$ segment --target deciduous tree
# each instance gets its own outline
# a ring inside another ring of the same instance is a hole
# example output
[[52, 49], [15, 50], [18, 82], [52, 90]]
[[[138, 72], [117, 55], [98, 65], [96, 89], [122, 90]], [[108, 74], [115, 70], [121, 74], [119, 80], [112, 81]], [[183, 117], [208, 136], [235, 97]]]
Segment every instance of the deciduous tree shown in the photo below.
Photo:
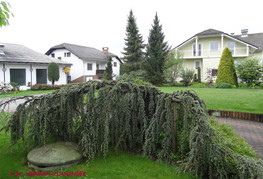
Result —
[[11, 15], [12, 17], [12, 13], [10, 11], [10, 4], [8, 2], [2, 1], [0, 3], [0, 27], [9, 25], [9, 19]]

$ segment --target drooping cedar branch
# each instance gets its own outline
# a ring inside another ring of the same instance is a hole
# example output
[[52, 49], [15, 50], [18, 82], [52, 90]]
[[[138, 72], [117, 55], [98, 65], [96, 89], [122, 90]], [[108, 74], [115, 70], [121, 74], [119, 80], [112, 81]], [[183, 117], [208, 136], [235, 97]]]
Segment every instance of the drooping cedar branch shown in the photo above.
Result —
[[227, 178], [231, 177], [242, 178], [251, 178], [262, 177], [263, 166], [261, 161], [255, 161], [247, 157], [238, 155], [228, 148], [215, 133], [209, 122], [204, 103], [198, 97], [193, 91], [182, 91], [171, 94], [162, 93], [156, 88], [144, 86], [137, 86], [130, 83], [102, 82], [91, 82], [83, 84], [68, 86], [62, 88], [56, 92], [31, 99], [23, 104], [19, 105], [16, 111], [6, 127], [11, 133], [11, 140], [13, 145], [21, 138], [26, 145], [42, 145], [52, 140], [61, 140], [77, 142], [83, 148], [83, 153], [89, 160], [100, 154], [106, 156], [109, 148], [120, 148], [134, 152], [139, 152], [149, 157], [171, 163], [180, 162], [185, 171], [189, 171], [198, 176], [210, 178]]

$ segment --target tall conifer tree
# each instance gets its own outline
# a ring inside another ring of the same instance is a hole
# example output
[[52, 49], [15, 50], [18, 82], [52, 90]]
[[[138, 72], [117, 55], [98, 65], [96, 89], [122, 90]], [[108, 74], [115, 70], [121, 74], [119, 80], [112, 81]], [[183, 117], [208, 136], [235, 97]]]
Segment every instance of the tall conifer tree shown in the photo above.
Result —
[[147, 61], [145, 67], [146, 72], [147, 70], [148, 77], [151, 83], [156, 84], [162, 84], [164, 81], [164, 75], [163, 70], [165, 58], [168, 53], [170, 49], [167, 42], [164, 42], [165, 35], [162, 31], [162, 25], [160, 25], [160, 22], [157, 13], [156, 14], [153, 23], [152, 28], [150, 31], [148, 39], [148, 44], [146, 47], [146, 52], [147, 58], [146, 56]]
[[218, 84], [223, 82], [228, 83], [229, 83], [238, 87], [237, 77], [236, 72], [234, 66], [234, 62], [231, 51], [227, 48], [225, 48], [223, 52], [221, 57], [220, 62], [218, 69], [218, 74], [216, 82]]
[[145, 46], [144, 47], [142, 36], [139, 32], [136, 22], [136, 20], [133, 14], [133, 11], [131, 10], [128, 17], [128, 22], [126, 28], [126, 34], [125, 43], [124, 52], [122, 52], [124, 55], [124, 59], [126, 59], [128, 63], [131, 62], [137, 62], [142, 60], [143, 56], [143, 50]]

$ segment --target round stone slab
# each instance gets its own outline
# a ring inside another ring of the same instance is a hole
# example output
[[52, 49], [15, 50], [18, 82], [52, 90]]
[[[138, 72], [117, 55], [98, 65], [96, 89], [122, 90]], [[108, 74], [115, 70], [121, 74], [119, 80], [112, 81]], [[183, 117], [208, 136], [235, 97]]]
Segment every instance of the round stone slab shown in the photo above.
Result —
[[80, 150], [78, 145], [74, 143], [70, 142], [58, 142], [54, 143], [51, 143], [41, 147], [33, 149], [33, 150], [28, 153], [27, 158], [29, 166], [38, 169], [43, 169], [48, 170], [48, 169], [52, 170], [60, 168], [66, 168], [78, 163], [80, 163], [83, 157]]

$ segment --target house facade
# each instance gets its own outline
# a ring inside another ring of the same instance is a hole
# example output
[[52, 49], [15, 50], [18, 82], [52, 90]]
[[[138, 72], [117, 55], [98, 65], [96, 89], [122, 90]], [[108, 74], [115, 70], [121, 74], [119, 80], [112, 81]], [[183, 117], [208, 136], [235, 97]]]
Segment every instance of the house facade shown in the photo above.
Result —
[[85, 82], [91, 80], [98, 80], [103, 79], [103, 75], [107, 65], [108, 59], [110, 56], [112, 59], [112, 65], [114, 80], [120, 73], [120, 64], [122, 63], [118, 56], [113, 54], [108, 51], [108, 48], [104, 47], [101, 51], [94, 48], [83, 46], [66, 43], [61, 44], [50, 48], [46, 53], [46, 55], [73, 64], [70, 70], [70, 76], [72, 82]]
[[183, 57], [183, 68], [186, 69], [186, 68], [196, 70], [199, 66], [201, 69], [201, 81], [206, 82], [211, 75], [214, 82], [217, 76], [217, 72], [221, 56], [224, 49], [228, 47], [232, 53], [232, 56], [236, 59], [252, 56], [256, 57], [262, 60], [263, 58], [262, 47], [263, 49], [263, 33], [255, 34], [248, 34], [247, 28], [243, 30], [241, 35], [228, 34], [214, 29], [208, 29], [197, 34], [187, 40], [176, 47], [174, 50], [181, 53]]
[[8, 83], [13, 82], [17, 83], [20, 87], [21, 90], [25, 90], [30, 89], [32, 85], [37, 84], [52, 84], [48, 79], [47, 72], [48, 64], [52, 62], [59, 64], [59, 70], [60, 76], [59, 80], [54, 83], [57, 84], [67, 84], [67, 75], [65, 74], [63, 69], [72, 65], [64, 61], [58, 60], [32, 50], [22, 45], [17, 44], [1, 43], [0, 46], [0, 73], [1, 73], [0, 77], [0, 81]]

